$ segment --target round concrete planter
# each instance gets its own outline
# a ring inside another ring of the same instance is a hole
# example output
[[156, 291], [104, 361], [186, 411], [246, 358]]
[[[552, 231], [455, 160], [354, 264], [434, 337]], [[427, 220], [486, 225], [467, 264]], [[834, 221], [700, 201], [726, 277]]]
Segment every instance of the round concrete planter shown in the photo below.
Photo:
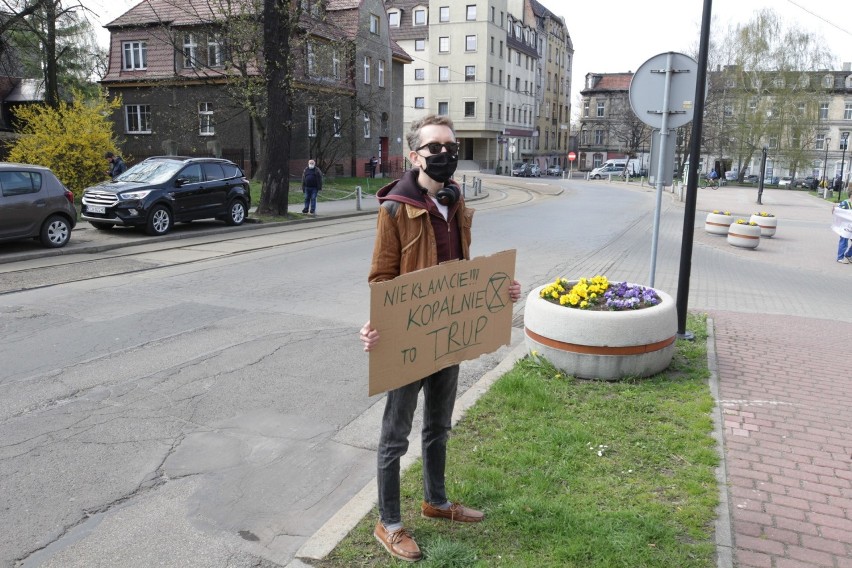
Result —
[[647, 377], [660, 372], [669, 366], [674, 353], [677, 328], [676, 304], [667, 293], [656, 290], [661, 300], [661, 304], [643, 309], [624, 311], [591, 311], [559, 306], [539, 297], [542, 286], [531, 291], [526, 302], [524, 320], [526, 344], [530, 352], [535, 352], [569, 375], [585, 379], [617, 380], [628, 377]]
[[708, 213], [705, 222], [705, 230], [707, 233], [719, 235], [727, 235], [729, 226], [734, 220], [733, 215], [728, 215], [713, 213]]
[[748, 221], [755, 222], [760, 228], [761, 237], [771, 237], [776, 233], [777, 227], [777, 217], [767, 217], [753, 214]]
[[761, 230], [760, 226], [754, 225], [732, 223], [729, 228], [727, 242], [732, 245], [743, 248], [757, 248], [760, 242]]

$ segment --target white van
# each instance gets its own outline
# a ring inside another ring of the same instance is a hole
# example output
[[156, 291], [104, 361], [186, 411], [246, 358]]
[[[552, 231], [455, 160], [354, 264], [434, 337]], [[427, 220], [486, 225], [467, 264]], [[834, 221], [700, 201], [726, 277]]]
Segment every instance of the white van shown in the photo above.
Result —
[[590, 172], [590, 179], [601, 179], [612, 175], [616, 176], [619, 175], [623, 175], [624, 171], [627, 166], [627, 160], [608, 160], [599, 167], [594, 169]]

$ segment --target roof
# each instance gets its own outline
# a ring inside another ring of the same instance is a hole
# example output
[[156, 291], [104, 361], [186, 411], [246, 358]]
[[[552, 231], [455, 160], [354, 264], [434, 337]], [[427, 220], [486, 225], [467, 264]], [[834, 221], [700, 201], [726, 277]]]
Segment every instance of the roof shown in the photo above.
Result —
[[223, 0], [143, 0], [129, 10], [111, 22], [107, 23], [104, 27], [108, 28], [167, 23], [177, 26], [188, 25], [194, 25], [203, 22], [220, 20], [230, 14], [251, 8], [251, 3], [247, 0], [234, 0], [230, 2]]
[[[625, 73], [590, 73], [586, 75], [593, 79], [592, 83], [583, 90], [583, 92], [590, 91], [625, 91], [629, 90], [630, 85], [634, 72], [627, 72]], [[587, 85], [589, 84], [587, 78]]]

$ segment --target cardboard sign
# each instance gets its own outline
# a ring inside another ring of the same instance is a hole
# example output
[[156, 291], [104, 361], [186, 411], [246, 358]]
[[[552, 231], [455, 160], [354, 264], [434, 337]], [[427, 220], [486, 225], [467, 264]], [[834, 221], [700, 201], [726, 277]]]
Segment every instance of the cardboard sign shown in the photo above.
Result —
[[461, 361], [472, 359], [510, 343], [513, 308], [508, 289], [514, 277], [516, 250], [510, 250], [466, 261], [454, 261], [400, 276], [390, 281], [371, 284], [370, 322], [380, 335], [378, 345], [369, 353], [369, 396], [401, 387]]
[[840, 236], [846, 238], [852, 238], [852, 210], [835, 207], [834, 212], [832, 229]]

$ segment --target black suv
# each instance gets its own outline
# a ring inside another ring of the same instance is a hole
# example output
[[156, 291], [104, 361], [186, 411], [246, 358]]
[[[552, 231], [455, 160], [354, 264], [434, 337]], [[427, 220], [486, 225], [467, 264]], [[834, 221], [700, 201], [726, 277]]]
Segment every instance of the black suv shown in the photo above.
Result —
[[220, 219], [231, 225], [241, 225], [246, 218], [250, 203], [249, 182], [236, 164], [225, 159], [162, 156], [148, 158], [111, 180], [86, 189], [82, 198], [82, 218], [97, 229], [106, 230], [118, 225], [142, 227], [149, 235], [165, 235], [175, 223], [208, 218]]

